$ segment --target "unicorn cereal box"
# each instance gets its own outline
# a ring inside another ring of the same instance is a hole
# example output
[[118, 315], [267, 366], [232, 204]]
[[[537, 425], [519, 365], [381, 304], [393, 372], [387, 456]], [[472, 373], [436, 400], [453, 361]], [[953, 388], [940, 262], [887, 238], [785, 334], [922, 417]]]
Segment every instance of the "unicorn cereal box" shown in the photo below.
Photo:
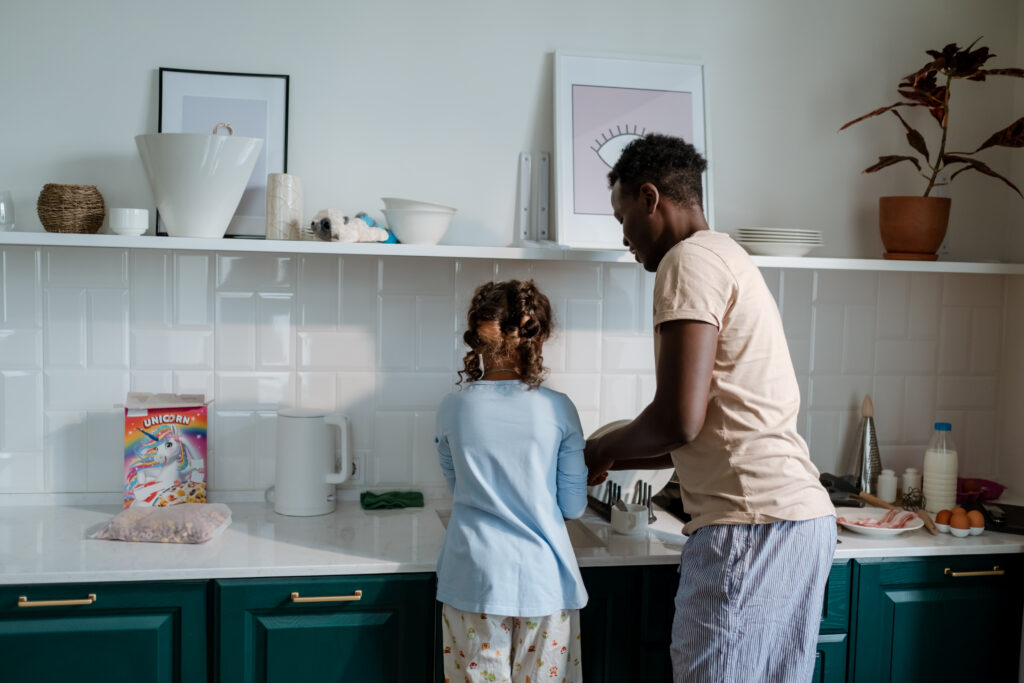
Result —
[[206, 503], [207, 405], [204, 395], [129, 393], [125, 405], [124, 472], [124, 508], [135, 506], [166, 506], [181, 503]]

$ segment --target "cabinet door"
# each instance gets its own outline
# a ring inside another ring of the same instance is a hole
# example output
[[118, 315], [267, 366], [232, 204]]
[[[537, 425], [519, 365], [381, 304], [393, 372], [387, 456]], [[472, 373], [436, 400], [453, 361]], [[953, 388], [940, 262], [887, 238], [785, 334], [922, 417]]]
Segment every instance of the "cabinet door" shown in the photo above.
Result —
[[588, 605], [581, 611], [581, 648], [584, 680], [590, 682], [642, 681], [646, 682], [671, 681], [671, 663], [669, 653], [675, 594], [678, 583], [677, 565], [664, 566], [583, 568], [581, 572], [589, 595]]
[[0, 677], [6, 683], [37, 683], [52, 681], [73, 681], [77, 683], [120, 681], [163, 683], [207, 681], [206, 582], [147, 583], [138, 582], [125, 584], [67, 584], [0, 587], [0, 652], [5, 652]]
[[823, 599], [822, 614], [819, 629], [821, 633], [843, 633], [848, 632], [849, 624], [851, 581], [851, 560], [833, 562], [826, 585]]
[[[217, 625], [220, 640], [215, 665], [221, 682], [325, 683], [335, 681], [432, 681], [435, 581], [433, 573], [378, 576], [219, 580], [215, 584]], [[322, 600], [306, 602], [310, 597]]]
[[853, 640], [852, 680], [867, 683], [899, 683], [947, 681], [1017, 681], [1024, 586], [1020, 556], [992, 555], [857, 561], [856, 571], [857, 594]]
[[830, 634], [819, 636], [816, 653], [812, 683], [843, 683], [846, 679], [847, 653], [847, 634]]

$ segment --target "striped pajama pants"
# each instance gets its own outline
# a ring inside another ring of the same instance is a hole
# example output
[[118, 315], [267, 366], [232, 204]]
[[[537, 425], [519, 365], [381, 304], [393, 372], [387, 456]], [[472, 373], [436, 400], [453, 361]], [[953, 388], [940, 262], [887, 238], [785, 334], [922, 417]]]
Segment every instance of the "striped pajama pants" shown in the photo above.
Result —
[[830, 516], [797, 522], [784, 521], [757, 525], [710, 525], [696, 530], [683, 546], [672, 636], [671, 652], [675, 683], [808, 683], [812, 678], [823, 595], [836, 544], [836, 518]]

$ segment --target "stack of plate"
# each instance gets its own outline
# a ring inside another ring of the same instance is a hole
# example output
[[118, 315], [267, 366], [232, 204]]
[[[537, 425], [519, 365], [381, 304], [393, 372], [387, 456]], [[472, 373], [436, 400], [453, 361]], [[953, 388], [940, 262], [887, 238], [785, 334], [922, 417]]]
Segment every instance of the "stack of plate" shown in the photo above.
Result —
[[736, 239], [749, 253], [759, 255], [784, 256], [803, 256], [816, 247], [821, 245], [820, 231], [810, 230], [772, 228], [741, 228], [737, 230]]

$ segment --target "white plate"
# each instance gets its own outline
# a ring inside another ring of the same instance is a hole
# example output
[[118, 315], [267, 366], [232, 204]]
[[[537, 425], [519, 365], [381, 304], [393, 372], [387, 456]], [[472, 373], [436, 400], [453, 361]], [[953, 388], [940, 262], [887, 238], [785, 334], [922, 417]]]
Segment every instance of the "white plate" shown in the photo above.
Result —
[[[600, 485], [588, 487], [588, 494], [601, 501], [605, 501], [607, 482], [614, 482], [621, 487], [623, 500], [628, 503], [635, 502], [632, 498], [637, 481], [643, 481], [651, 485], [652, 496], [658, 494], [669, 482], [674, 472], [674, 467], [662, 470], [615, 470], [609, 471], [608, 479]], [[591, 434], [588, 439], [596, 438], [629, 424], [632, 420], [624, 419], [611, 422], [600, 427]]]
[[769, 237], [743, 237], [736, 241], [745, 242], [757, 242], [806, 244], [815, 245], [822, 244], [820, 239], [803, 238]]
[[765, 233], [774, 234], [778, 233], [785, 234], [801, 234], [805, 235], [810, 234], [820, 234], [819, 230], [790, 229], [778, 228], [739, 228], [736, 230], [740, 233]]
[[775, 242], [756, 242], [738, 241], [749, 253], [757, 255], [782, 256], [802, 256], [820, 245], [783, 243]]
[[[889, 537], [916, 530], [924, 527], [924, 523], [920, 516], [916, 516], [906, 527], [898, 529], [891, 529], [862, 526], [841, 521], [837, 522], [844, 528], [864, 535], [878, 537]], [[865, 519], [877, 521], [883, 518], [890, 511], [886, 509], [869, 507], [862, 508], [846, 507], [837, 507], [836, 512], [837, 519], [842, 516], [850, 520]]]

